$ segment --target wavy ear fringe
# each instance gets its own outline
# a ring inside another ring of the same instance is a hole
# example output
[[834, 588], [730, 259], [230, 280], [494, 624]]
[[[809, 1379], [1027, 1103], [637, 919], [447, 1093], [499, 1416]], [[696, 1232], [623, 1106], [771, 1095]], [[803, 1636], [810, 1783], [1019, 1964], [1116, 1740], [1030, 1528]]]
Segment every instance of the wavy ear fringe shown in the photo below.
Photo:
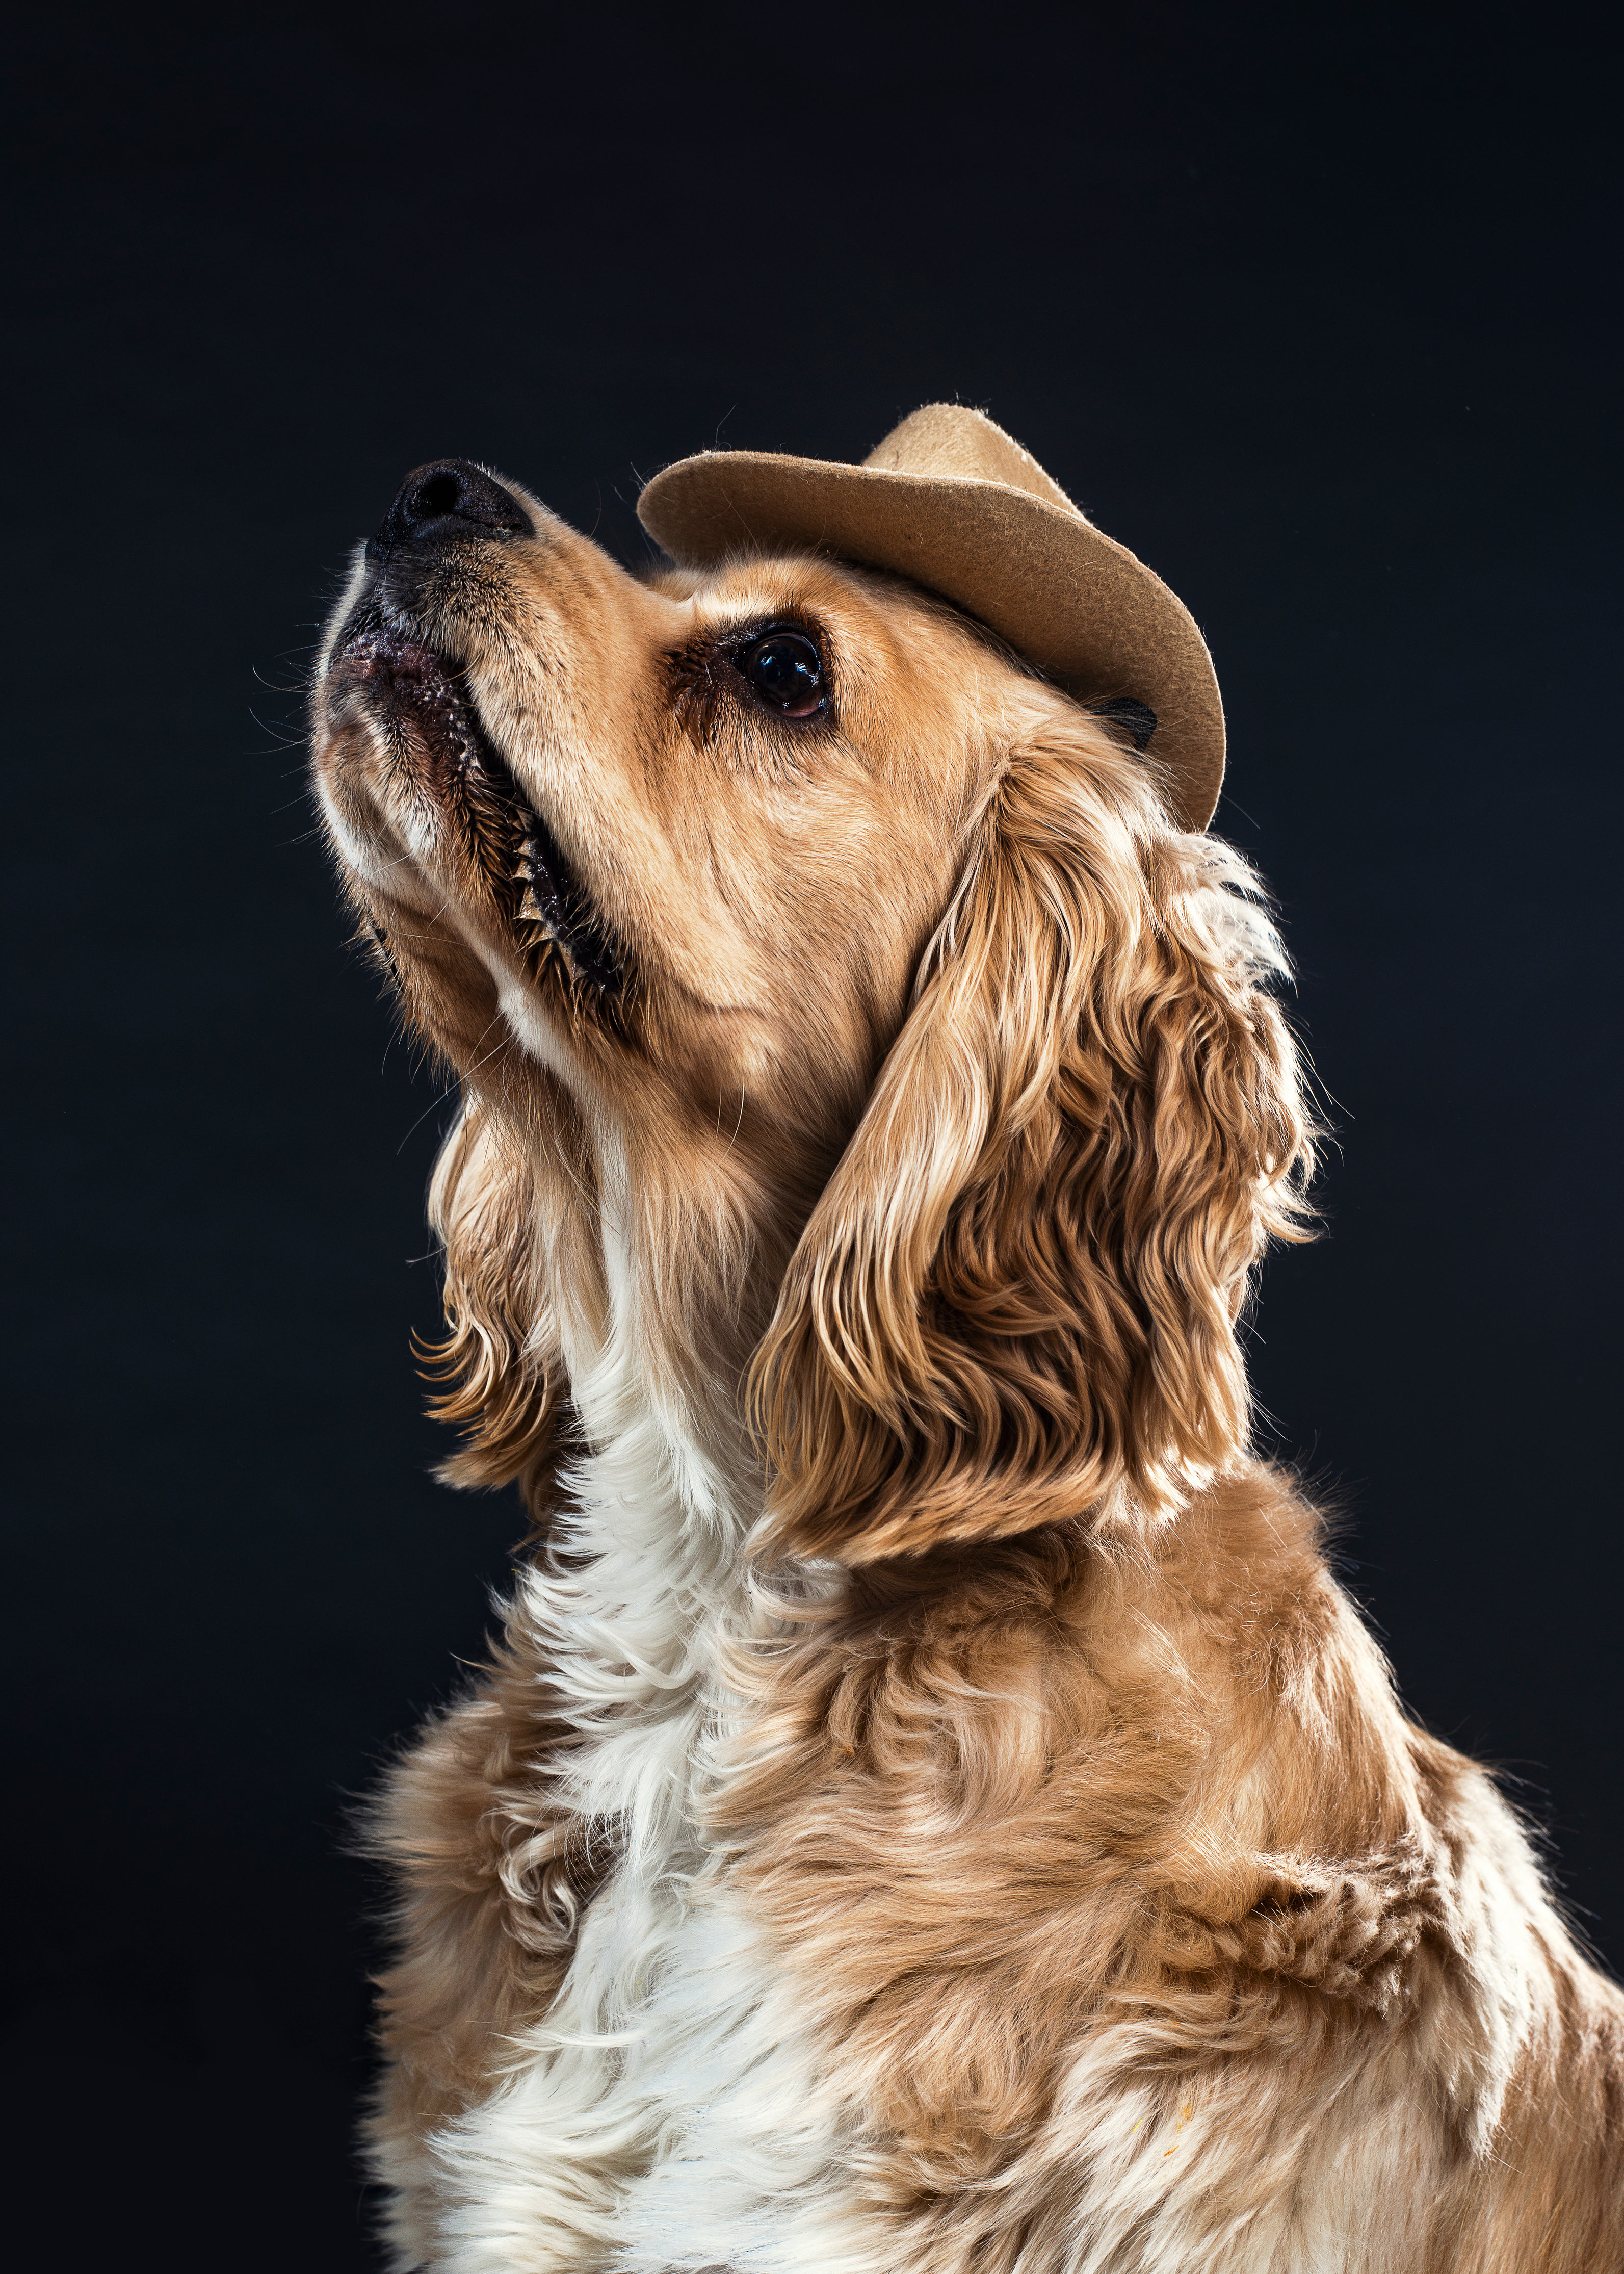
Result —
[[511, 1135], [476, 1100], [465, 1095], [462, 1111], [437, 1161], [430, 1192], [428, 1217], [445, 1251], [444, 1308], [449, 1332], [444, 1342], [413, 1344], [425, 1379], [451, 1385], [428, 1404], [432, 1418], [463, 1428], [464, 1447], [437, 1468], [442, 1480], [461, 1487], [500, 1487], [520, 1478], [527, 1483], [547, 1467], [558, 1417], [560, 1378], [534, 1244], [538, 1208], [524, 1162]]
[[1226, 847], [1170, 825], [1147, 775], [1098, 722], [1056, 699], [1051, 717], [1011, 757], [953, 908], [925, 957], [914, 1008], [883, 1068], [863, 1120], [805, 1230], [753, 1372], [753, 1397], [774, 1473], [766, 1531], [774, 1547], [856, 1563], [1081, 1516], [1124, 1489], [1147, 1517], [1165, 1516], [1244, 1446], [1251, 1420], [1237, 1326], [1252, 1267], [1269, 1234], [1302, 1239], [1312, 1133], [1290, 1034], [1267, 986], [1287, 968], [1248, 870]]

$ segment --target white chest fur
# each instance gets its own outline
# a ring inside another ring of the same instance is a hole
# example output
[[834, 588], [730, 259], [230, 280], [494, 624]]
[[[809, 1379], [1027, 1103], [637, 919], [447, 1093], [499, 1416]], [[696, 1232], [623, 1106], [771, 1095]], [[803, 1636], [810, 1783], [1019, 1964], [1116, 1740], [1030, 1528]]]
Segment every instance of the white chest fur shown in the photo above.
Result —
[[584, 1915], [569, 1971], [547, 2018], [514, 2045], [505, 2082], [435, 2141], [442, 2253], [437, 2263], [459, 2274], [536, 2274], [569, 2267], [653, 2274], [666, 2269], [867, 2269], [873, 2259], [842, 2239], [844, 2194], [838, 2115], [765, 1950], [719, 1880], [699, 1826], [699, 1800], [738, 1713], [726, 1688], [723, 1653], [749, 1616], [740, 1582], [738, 1487], [646, 1398], [626, 1396], [626, 1372], [601, 1362], [576, 1389], [601, 1447], [575, 1474], [568, 1547], [584, 1551], [573, 1575], [529, 1573], [513, 1606], [530, 1662], [548, 1669], [545, 1708], [575, 1730], [554, 1796], [619, 1858]]

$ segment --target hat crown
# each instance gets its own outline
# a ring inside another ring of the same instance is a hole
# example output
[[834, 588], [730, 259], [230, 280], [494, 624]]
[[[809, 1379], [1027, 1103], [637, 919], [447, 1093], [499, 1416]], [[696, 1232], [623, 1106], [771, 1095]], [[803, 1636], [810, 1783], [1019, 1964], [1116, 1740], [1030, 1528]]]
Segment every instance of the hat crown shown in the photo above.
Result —
[[1030, 455], [1015, 440], [982, 412], [958, 404], [932, 403], [915, 410], [892, 429], [862, 462], [869, 469], [918, 477], [992, 481], [1015, 487], [1076, 518], [1083, 518], [1073, 503]]

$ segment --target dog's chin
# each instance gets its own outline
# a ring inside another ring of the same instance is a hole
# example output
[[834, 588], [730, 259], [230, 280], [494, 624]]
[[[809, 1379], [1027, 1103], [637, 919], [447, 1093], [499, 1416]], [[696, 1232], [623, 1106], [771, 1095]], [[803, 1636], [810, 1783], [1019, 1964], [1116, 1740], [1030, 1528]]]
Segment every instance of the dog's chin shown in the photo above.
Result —
[[335, 651], [329, 667], [329, 685], [353, 692], [372, 725], [409, 772], [413, 791], [436, 806], [528, 974], [537, 984], [564, 983], [575, 1008], [613, 1005], [624, 995], [627, 958], [545, 821], [524, 794], [481, 720], [462, 673], [425, 643], [383, 624], [362, 621]]

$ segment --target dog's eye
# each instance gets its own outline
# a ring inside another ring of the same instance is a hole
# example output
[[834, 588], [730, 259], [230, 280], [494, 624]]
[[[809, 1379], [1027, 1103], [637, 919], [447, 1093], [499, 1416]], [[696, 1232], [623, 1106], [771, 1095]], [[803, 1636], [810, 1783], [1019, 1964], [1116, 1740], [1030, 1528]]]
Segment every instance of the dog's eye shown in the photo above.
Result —
[[739, 657], [739, 667], [763, 699], [784, 715], [793, 718], [807, 718], [821, 707], [825, 693], [823, 663], [816, 644], [802, 634], [777, 630], [751, 644]]

